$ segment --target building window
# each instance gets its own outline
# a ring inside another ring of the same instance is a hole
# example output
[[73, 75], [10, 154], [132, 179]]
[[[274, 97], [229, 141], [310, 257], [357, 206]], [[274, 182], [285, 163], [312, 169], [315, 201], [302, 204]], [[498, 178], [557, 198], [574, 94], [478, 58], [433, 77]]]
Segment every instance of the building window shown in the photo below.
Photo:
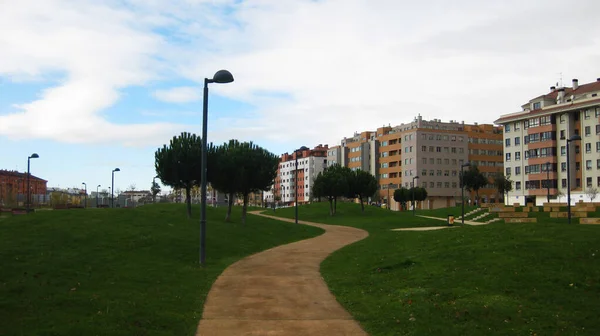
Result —
[[533, 110], [537, 110], [541, 108], [541, 102], [537, 102], [533, 103]]
[[590, 115], [589, 110], [585, 110], [587, 111], [584, 111], [584, 118], [587, 119], [585, 120], [590, 119]]
[[430, 182], [430, 188], [434, 188], [435, 185], [434, 182]]
[[566, 171], [566, 164], [568, 163], [562, 162], [561, 165], [561, 170], [562, 172]]
[[589, 126], [585, 126], [584, 128], [584, 132], [585, 136], [590, 136], [591, 134], [591, 127]]
[[437, 170], [436, 175], [438, 176], [442, 176], [442, 170]]
[[518, 161], [521, 159], [521, 152], [515, 152], [515, 160]]
[[566, 188], [567, 186], [567, 181], [566, 179], [562, 179], [561, 182], [561, 184], [562, 188]]
[[427, 158], [422, 158], [422, 164], [427, 164]]
[[521, 173], [521, 168], [522, 167], [518, 166], [516, 167], [515, 168], [515, 175], [520, 175]]
[[591, 143], [586, 143], [585, 145], [585, 149], [586, 153], [589, 153], [587, 154], [591, 153]]
[[507, 153], [505, 154], [506, 156], [505, 161], [511, 161], [511, 153]]
[[578, 154], [580, 153], [580, 147], [581, 146], [577, 145], [575, 147], [575, 153]]
[[450, 182], [445, 182], [444, 185], [445, 188], [450, 188]]
[[566, 114], [562, 114], [561, 116], [560, 114], [560, 122], [561, 124], [565, 123], [566, 119]]
[[592, 168], [592, 161], [590, 160], [586, 160], [586, 170], [591, 170]]
[[462, 154], [464, 153], [464, 148], [459, 148], [459, 153]]
[[422, 176], [427, 176], [427, 170], [425, 169], [423, 169], [421, 175]]
[[511, 141], [510, 141], [511, 139], [510, 138], [506, 138], [505, 141], [505, 147], [510, 147], [511, 145]]
[[521, 190], [521, 183], [522, 182], [518, 181], [516, 182], [515, 183], [515, 189], [517, 190]]
[[437, 182], [437, 188], [442, 188], [442, 182]]
[[444, 172], [444, 176], [449, 176], [449, 170], [445, 170]]
[[444, 163], [445, 165], [449, 165], [450, 161], [449, 159], [444, 159]]
[[508, 176], [512, 175], [511, 174], [511, 169], [512, 168], [508, 167], [505, 169], [506, 171], [505, 175]]
[[600, 159], [597, 159], [597, 169], [600, 169]]
[[437, 164], [440, 165], [442, 164], [442, 160], [443, 159], [439, 158], [437, 159], [436, 160]]
[[432, 176], [436, 175], [435, 174], [435, 171], [434, 170], [430, 170], [430, 171], [429, 175]]
[[504, 129], [505, 133], [509, 133], [511, 131], [511, 127], [510, 124], [506, 124]]
[[582, 187], [581, 186], [581, 180], [580, 178], [576, 178], [576, 182], [575, 185], [576, 183], [576, 188]]
[[580, 162], [576, 162], [575, 165], [576, 171], [579, 171], [581, 168]]
[[565, 130], [561, 130], [560, 133], [560, 139], [563, 140], [565, 139]]
[[427, 146], [422, 146], [422, 152], [426, 152], [427, 150]]
[[561, 146], [561, 156], [565, 156], [566, 154], [566, 146]]
[[514, 140], [514, 144], [515, 146], [519, 146], [520, 144], [520, 137], [515, 137]]

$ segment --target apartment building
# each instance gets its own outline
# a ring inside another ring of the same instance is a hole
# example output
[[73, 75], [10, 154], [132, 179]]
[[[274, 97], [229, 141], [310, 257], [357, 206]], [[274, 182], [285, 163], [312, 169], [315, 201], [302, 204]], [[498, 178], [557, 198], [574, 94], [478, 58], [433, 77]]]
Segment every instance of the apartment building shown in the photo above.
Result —
[[309, 202], [311, 194], [311, 189], [318, 174], [323, 171], [327, 166], [328, 151], [329, 147], [320, 144], [312, 149], [308, 149], [290, 153], [285, 153], [282, 155], [274, 184], [270, 190], [264, 193], [264, 198], [267, 203], [272, 203], [279, 196], [279, 202], [288, 205], [294, 205], [296, 201], [296, 190], [298, 197], [298, 204]]
[[[492, 125], [465, 124], [455, 121], [443, 122], [438, 119], [427, 121], [418, 116], [411, 123], [394, 126], [383, 126], [372, 132], [355, 133], [353, 137], [342, 139], [340, 148], [328, 153], [330, 158], [336, 158], [335, 162], [351, 168], [365, 170], [377, 177], [379, 184], [379, 200], [390, 205], [391, 210], [399, 210], [399, 204], [393, 200], [393, 191], [401, 187], [410, 188], [414, 183], [428, 190], [428, 199], [419, 206], [423, 208], [438, 208], [452, 206], [460, 199], [461, 192], [459, 184], [460, 166], [466, 162], [472, 162], [478, 165], [481, 171], [490, 178], [502, 169], [502, 128]], [[497, 192], [491, 184], [478, 191], [483, 202], [493, 202], [499, 199]]]
[[[546, 202], [567, 202], [567, 164], [570, 171], [571, 202], [575, 203], [581, 200], [590, 201], [595, 189], [600, 187], [600, 96], [600, 77], [594, 82], [580, 85], [577, 79], [572, 79], [572, 87], [550, 87], [550, 92], [532, 99], [523, 105], [519, 112], [502, 115], [495, 123], [504, 126], [504, 158], [505, 174], [510, 176], [513, 183], [513, 190], [509, 193], [508, 202], [524, 204], [530, 202], [540, 205]], [[569, 160], [567, 162], [567, 139], [579, 134], [581, 140], [570, 141]]]
[[[27, 182], [27, 173], [21, 173], [16, 171], [0, 170], [0, 205], [8, 204], [12, 204], [15, 202], [24, 202], [26, 198]], [[33, 175], [29, 175], [29, 181], [32, 203], [41, 195], [46, 195], [47, 181]]]

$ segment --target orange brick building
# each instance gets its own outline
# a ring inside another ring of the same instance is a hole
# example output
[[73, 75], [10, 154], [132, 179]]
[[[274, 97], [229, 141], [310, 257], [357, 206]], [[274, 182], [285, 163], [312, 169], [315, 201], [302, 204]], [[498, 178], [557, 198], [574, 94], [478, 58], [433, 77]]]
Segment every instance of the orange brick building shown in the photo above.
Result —
[[[21, 173], [16, 171], [0, 170], [0, 205], [7, 205], [12, 204], [18, 201], [24, 201], [26, 197], [27, 181], [27, 173]], [[47, 181], [36, 176], [30, 175], [30, 183], [31, 195], [45, 195], [47, 188]]]

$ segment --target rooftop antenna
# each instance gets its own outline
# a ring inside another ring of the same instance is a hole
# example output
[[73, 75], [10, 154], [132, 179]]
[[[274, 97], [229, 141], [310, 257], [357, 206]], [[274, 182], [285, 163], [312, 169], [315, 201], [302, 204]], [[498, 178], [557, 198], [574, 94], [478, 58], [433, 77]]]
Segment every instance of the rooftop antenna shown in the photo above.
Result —
[[561, 82], [557, 82], [557, 87], [563, 87], [563, 79], [562, 72], [560, 72], [559, 75], [559, 81]]

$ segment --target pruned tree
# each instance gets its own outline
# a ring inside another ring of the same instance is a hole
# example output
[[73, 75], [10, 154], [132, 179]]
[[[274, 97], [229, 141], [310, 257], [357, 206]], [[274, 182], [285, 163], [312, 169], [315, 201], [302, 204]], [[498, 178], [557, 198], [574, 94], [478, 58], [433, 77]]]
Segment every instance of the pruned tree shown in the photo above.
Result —
[[597, 196], [598, 194], [598, 189], [595, 187], [590, 187], [586, 190], [586, 194], [589, 198], [592, 203]]
[[[421, 187], [414, 187], [413, 189], [412, 187], [414, 194], [414, 201], [417, 202], [421, 202], [427, 199], [428, 194], [426, 189]], [[417, 205], [413, 203], [413, 205], [412, 203], [413, 208]]]
[[406, 204], [410, 199], [411, 201], [411, 194], [410, 192], [407, 188], [403, 187], [402, 188], [396, 189], [393, 194], [393, 198], [395, 201], [400, 203], [403, 210], [406, 206]]
[[241, 178], [238, 174], [238, 165], [242, 164], [243, 158], [237, 153], [241, 144], [236, 140], [231, 140], [220, 146], [210, 146], [208, 152], [209, 159], [208, 166], [208, 172], [212, 172], [210, 179], [213, 188], [227, 195], [227, 201], [228, 207], [225, 220], [230, 222], [233, 201], [238, 190], [239, 180]]
[[191, 191], [192, 187], [200, 182], [202, 141], [201, 138], [191, 133], [184, 132], [178, 136], [174, 136], [170, 141], [169, 146], [165, 145], [155, 151], [155, 170], [162, 183], [175, 189], [184, 189], [186, 194], [187, 216], [191, 219]]
[[505, 176], [502, 172], [498, 172], [495, 176], [494, 180], [494, 184], [499, 193], [504, 196], [506, 193], [506, 197], [505, 202], [506, 202], [508, 198], [508, 194], [512, 189], [512, 182], [509, 177]]
[[366, 171], [361, 170], [351, 171], [352, 172], [348, 175], [349, 181], [350, 197], [355, 197], [359, 199], [361, 206], [362, 213], [364, 211], [364, 199], [372, 195], [376, 192], [378, 187], [376, 178], [373, 175]]

